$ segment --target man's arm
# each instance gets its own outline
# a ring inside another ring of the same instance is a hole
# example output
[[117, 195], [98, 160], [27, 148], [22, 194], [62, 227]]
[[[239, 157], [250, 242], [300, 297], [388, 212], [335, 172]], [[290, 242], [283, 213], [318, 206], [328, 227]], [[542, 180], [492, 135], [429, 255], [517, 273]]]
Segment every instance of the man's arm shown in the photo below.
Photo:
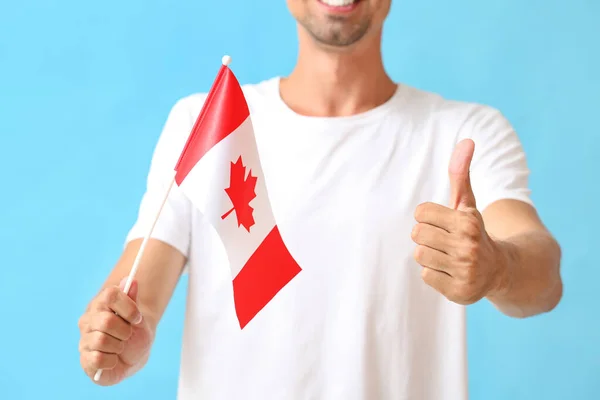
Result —
[[[189, 249], [193, 216], [191, 203], [176, 186], [172, 187], [165, 202], [164, 196], [173, 178], [173, 168], [186, 141], [194, 121], [187, 98], [176, 103], [169, 114], [152, 156], [145, 192], [141, 200], [137, 218], [126, 238], [127, 245], [99, 293], [90, 303], [79, 322], [81, 337], [79, 345], [83, 370], [100, 385], [111, 385], [120, 382], [140, 369], [147, 361], [158, 324], [171, 298], [184, 267]], [[128, 294], [123, 293], [124, 286], [145, 235], [152, 226], [154, 232], [146, 247], [138, 270]], [[161, 208], [160, 218], [155, 222], [156, 212]], [[95, 375], [101, 369], [103, 374]]]
[[487, 297], [500, 311], [509, 316], [522, 318], [550, 311], [556, 307], [562, 296], [562, 282], [560, 274], [561, 248], [543, 224], [534, 208], [528, 204], [514, 200], [500, 200], [487, 207], [482, 214], [486, 230], [500, 250], [504, 264], [499, 288]]
[[559, 302], [562, 292], [562, 285], [559, 272], [560, 252], [558, 245], [543, 225], [532, 206], [523, 201], [506, 198], [492, 202], [487, 206], [483, 206], [483, 214], [478, 211], [476, 198], [471, 184], [470, 167], [474, 152], [474, 141], [465, 139], [457, 145], [452, 156], [449, 168], [450, 188], [450, 207], [432, 203], [424, 203], [418, 206], [415, 213], [417, 224], [411, 233], [416, 245], [414, 259], [423, 266], [422, 277], [424, 281], [450, 300], [463, 305], [472, 304], [486, 297], [504, 313], [514, 317], [526, 317], [552, 310]]

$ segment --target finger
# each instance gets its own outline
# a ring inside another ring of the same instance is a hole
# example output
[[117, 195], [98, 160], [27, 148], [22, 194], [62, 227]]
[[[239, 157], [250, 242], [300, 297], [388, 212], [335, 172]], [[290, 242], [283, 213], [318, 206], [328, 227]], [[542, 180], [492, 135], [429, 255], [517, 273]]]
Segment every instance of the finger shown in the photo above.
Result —
[[101, 312], [97, 312], [90, 317], [90, 327], [92, 331], [96, 331], [108, 334], [120, 340], [126, 340], [131, 336], [132, 330], [132, 326], [119, 316], [109, 311], [105, 311]]
[[89, 332], [90, 331], [89, 324], [89, 314], [90, 313], [86, 312], [79, 318], [78, 323], [78, 327], [81, 333]]
[[433, 269], [427, 268], [423, 268], [421, 272], [422, 280], [427, 284], [440, 293], [446, 297], [447, 297], [451, 290], [453, 282], [453, 279], [445, 273]]
[[142, 316], [134, 300], [124, 293], [122, 289], [116, 286], [106, 288], [100, 295], [96, 304], [96, 309], [101, 310], [109, 310], [117, 314], [129, 323], [138, 324], [142, 321]]
[[475, 197], [471, 186], [470, 173], [469, 172], [474, 153], [475, 145], [471, 139], [465, 139], [457, 144], [452, 155], [448, 170], [449, 174], [451, 192], [450, 197], [450, 207], [454, 209], [463, 210], [472, 208], [476, 208]]
[[128, 278], [123, 278], [119, 284], [119, 288], [131, 298], [134, 302], [137, 300], [138, 290], [138, 285], [137, 280], [133, 279], [128, 289], [126, 286]]
[[97, 331], [94, 331], [82, 336], [80, 343], [80, 351], [98, 351], [111, 354], [121, 354], [124, 349], [125, 342], [105, 333]]
[[458, 216], [456, 211], [442, 205], [429, 202], [420, 204], [416, 209], [414, 215], [416, 222], [432, 225], [450, 232], [454, 232], [457, 228], [458, 222], [457, 223]]
[[448, 275], [451, 275], [451, 271], [450, 266], [451, 258], [446, 254], [442, 252], [423, 245], [418, 245], [415, 250], [414, 254], [414, 258], [416, 262], [422, 266], [442, 272]]
[[93, 376], [98, 369], [107, 370], [113, 369], [117, 365], [118, 361], [118, 356], [115, 354], [111, 354], [105, 353], [98, 351], [90, 351], [88, 352], [82, 352], [80, 358], [81, 356], [81, 363], [84, 369], [88, 375]]
[[435, 249], [444, 253], [449, 254], [454, 246], [455, 238], [449, 232], [441, 228], [425, 223], [419, 223], [412, 228], [411, 237], [415, 243]]

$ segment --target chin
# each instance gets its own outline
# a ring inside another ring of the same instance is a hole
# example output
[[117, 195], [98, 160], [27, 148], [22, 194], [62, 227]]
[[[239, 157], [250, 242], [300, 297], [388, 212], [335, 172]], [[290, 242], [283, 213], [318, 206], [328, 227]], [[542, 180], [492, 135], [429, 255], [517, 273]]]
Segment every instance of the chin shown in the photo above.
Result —
[[331, 49], [343, 50], [355, 47], [360, 43], [365, 42], [375, 32], [379, 32], [388, 13], [390, 1], [382, 0], [287, 0], [290, 10], [297, 21], [304, 29], [318, 44]]

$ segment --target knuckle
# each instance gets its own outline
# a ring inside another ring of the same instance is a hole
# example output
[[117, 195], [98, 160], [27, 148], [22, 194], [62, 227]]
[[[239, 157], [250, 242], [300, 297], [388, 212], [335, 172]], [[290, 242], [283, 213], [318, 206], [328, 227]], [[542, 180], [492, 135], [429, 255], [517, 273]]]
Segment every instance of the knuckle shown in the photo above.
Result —
[[98, 332], [92, 340], [94, 347], [100, 349], [106, 348], [110, 343], [111, 342], [110, 338], [107, 334], [100, 332]]
[[112, 369], [117, 365], [118, 361], [118, 356], [114, 354], [105, 354], [103, 369]]
[[118, 300], [119, 296], [119, 289], [116, 287], [109, 287], [105, 289], [103, 293], [102, 300], [105, 304], [109, 305], [113, 304]]
[[418, 221], [422, 220], [428, 212], [431, 206], [431, 203], [427, 202], [418, 205], [415, 210], [415, 219]]
[[420, 204], [415, 208], [414, 217], [418, 222], [420, 220], [423, 212], [423, 209], [424, 205], [422, 204]]
[[102, 332], [109, 332], [115, 327], [116, 323], [117, 316], [113, 314], [109, 313], [104, 313], [98, 316], [98, 330]]
[[466, 268], [470, 268], [476, 266], [478, 261], [479, 255], [480, 246], [478, 242], [474, 240], [467, 240], [462, 244], [458, 253], [458, 261]]
[[132, 305], [123, 317], [127, 320], [132, 322], [136, 319], [139, 314], [139, 312], [136, 305]]
[[479, 243], [477, 242], [470, 242], [465, 246], [464, 253], [466, 258], [469, 262], [469, 266], [472, 267], [476, 265], [478, 260], [479, 254]]
[[132, 337], [133, 331], [133, 330], [131, 326], [127, 325], [127, 326], [123, 328], [122, 335], [123, 340], [127, 340]]
[[115, 351], [117, 354], [121, 354], [125, 349], [125, 342], [119, 340], [115, 342]]
[[105, 363], [106, 359], [106, 354], [103, 353], [98, 351], [93, 351], [88, 354], [89, 365], [95, 368], [99, 368]]
[[421, 229], [421, 224], [416, 224], [413, 228], [412, 232], [411, 233], [411, 237], [414, 241], [418, 240], [419, 237], [421, 233], [422, 227]]
[[87, 318], [86, 314], [83, 314], [78, 320], [77, 325], [80, 331], [84, 330], [84, 329], [87, 324], [86, 322]]
[[471, 238], [475, 238], [479, 237], [481, 232], [480, 223], [477, 217], [470, 213], [463, 213], [460, 222], [460, 229], [464, 236]]
[[421, 277], [424, 282], [429, 285], [431, 285], [432, 280], [431, 279], [431, 271], [427, 268], [423, 268], [421, 271]]
[[419, 245], [415, 248], [413, 256], [416, 262], [417, 261], [418, 263], [422, 263], [424, 259], [425, 249], [425, 248], [426, 247]]

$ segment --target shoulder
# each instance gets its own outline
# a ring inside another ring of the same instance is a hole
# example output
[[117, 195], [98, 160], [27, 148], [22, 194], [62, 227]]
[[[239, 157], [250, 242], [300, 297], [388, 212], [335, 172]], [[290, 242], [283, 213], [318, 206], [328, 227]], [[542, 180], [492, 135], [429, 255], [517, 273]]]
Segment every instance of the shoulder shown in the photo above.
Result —
[[472, 139], [479, 150], [476, 155], [481, 155], [486, 152], [484, 149], [491, 151], [495, 148], [504, 146], [520, 148], [520, 140], [510, 121], [499, 109], [487, 104], [458, 100], [445, 97], [437, 93], [406, 86], [400, 88], [405, 90], [405, 98], [404, 107], [408, 110], [406, 114], [418, 131], [427, 132], [435, 139], [436, 146], [444, 148], [453, 148], [460, 141], [464, 139]]
[[453, 127], [456, 131], [464, 134], [476, 127], [492, 126], [490, 124], [505, 124], [507, 121], [504, 115], [496, 107], [481, 103], [458, 100], [442, 96], [441, 94], [416, 88], [408, 85], [401, 85], [399, 90], [404, 90], [405, 106], [410, 110], [411, 114], [416, 115], [423, 120], [436, 124], [442, 124]]

